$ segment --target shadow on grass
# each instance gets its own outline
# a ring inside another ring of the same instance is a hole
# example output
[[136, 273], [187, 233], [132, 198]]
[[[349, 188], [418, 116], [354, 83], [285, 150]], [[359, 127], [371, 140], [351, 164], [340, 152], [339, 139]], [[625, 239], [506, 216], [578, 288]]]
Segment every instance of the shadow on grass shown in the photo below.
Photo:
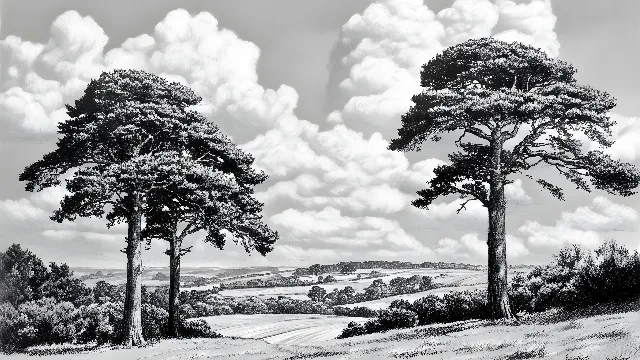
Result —
[[640, 311], [640, 301], [636, 300], [622, 303], [611, 303], [595, 305], [587, 308], [583, 308], [572, 310], [552, 310], [545, 312], [532, 314], [525, 318], [522, 318], [516, 321], [517, 324], [528, 325], [546, 325], [598, 316], [605, 315], [609, 315]]

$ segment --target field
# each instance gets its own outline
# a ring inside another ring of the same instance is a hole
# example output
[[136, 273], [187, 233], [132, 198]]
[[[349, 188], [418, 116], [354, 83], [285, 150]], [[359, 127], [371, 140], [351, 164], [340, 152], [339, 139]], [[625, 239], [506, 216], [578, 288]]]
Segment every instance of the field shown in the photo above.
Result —
[[311, 344], [335, 339], [342, 331], [350, 321], [363, 321], [363, 318], [355, 318], [321, 315], [289, 315], [264, 314], [260, 315], [230, 315], [201, 318], [209, 323], [212, 328], [224, 336], [258, 339], [262, 339], [268, 343], [289, 344]]
[[[253, 359], [257, 360], [312, 359], [426, 359], [485, 360], [536, 359], [577, 360], [640, 359], [640, 314], [637, 305], [623, 313], [611, 313], [589, 317], [574, 316], [566, 320], [551, 314], [527, 325], [493, 325], [488, 322], [477, 321], [455, 324], [425, 326], [340, 340], [328, 338], [326, 333], [315, 337], [302, 335], [303, 327], [296, 328], [300, 340], [287, 336], [277, 337], [276, 331], [258, 317], [228, 317], [219, 324], [232, 335], [251, 337], [251, 339], [229, 338], [214, 339], [168, 340], [143, 348], [125, 349], [102, 349], [94, 352], [48, 356], [42, 358], [65, 360], [94, 359], [102, 360], [113, 359], [125, 360], [142, 359], [174, 360], [181, 359]], [[312, 329], [322, 322], [329, 324], [332, 320], [325, 318], [317, 322], [307, 322], [307, 328]], [[28, 354], [6, 356], [10, 360], [32, 359]], [[249, 332], [238, 331], [244, 328], [248, 330], [253, 327], [260, 330]], [[287, 324], [284, 318], [274, 324]], [[293, 323], [304, 320], [291, 318]], [[290, 333], [294, 325], [287, 325]], [[250, 324], [254, 318], [257, 326]]]
[[[486, 284], [486, 273], [472, 270], [449, 270], [427, 269], [392, 270], [386, 269], [375, 269], [384, 275], [378, 278], [388, 284], [393, 278], [400, 277], [410, 277], [414, 275], [433, 277], [435, 282], [450, 286], [471, 285], [477, 285]], [[281, 287], [265, 288], [252, 288], [224, 290], [219, 293], [224, 296], [239, 297], [251, 296], [264, 297], [270, 297], [287, 296], [296, 299], [307, 299], [307, 294], [313, 285], [308, 286]], [[357, 279], [357, 273], [350, 275], [331, 274], [338, 281], [319, 285], [328, 292], [348, 286], [353, 287], [356, 292], [361, 292], [372, 283], [376, 279]], [[315, 280], [317, 277], [301, 277], [301, 279]], [[367, 274], [372, 270], [361, 270], [360, 273]]]

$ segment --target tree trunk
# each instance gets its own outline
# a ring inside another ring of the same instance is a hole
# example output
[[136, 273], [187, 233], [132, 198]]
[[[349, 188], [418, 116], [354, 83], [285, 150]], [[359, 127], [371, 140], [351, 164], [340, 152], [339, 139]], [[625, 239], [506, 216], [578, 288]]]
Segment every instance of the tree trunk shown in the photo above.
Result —
[[179, 310], [180, 274], [180, 263], [181, 239], [175, 233], [170, 243], [169, 257], [170, 255], [170, 274], [169, 297], [169, 311], [168, 332], [168, 336], [175, 338], [179, 336], [180, 317]]
[[128, 222], [128, 230], [126, 254], [127, 254], [127, 279], [122, 329], [122, 339], [124, 347], [141, 346], [145, 345], [145, 341], [142, 333], [142, 300], [141, 296], [142, 278], [141, 239], [141, 229], [142, 213], [140, 195], [136, 193], [130, 194], [132, 202]]
[[506, 318], [508, 319], [512, 318], [509, 302], [508, 293], [507, 273], [506, 250], [506, 236], [505, 219], [506, 205], [504, 189], [504, 178], [501, 173], [501, 163], [500, 158], [502, 145], [499, 141], [495, 141], [496, 144], [492, 144], [493, 170], [490, 181], [490, 191], [488, 211], [489, 215], [488, 250], [488, 305], [491, 318], [496, 319]]

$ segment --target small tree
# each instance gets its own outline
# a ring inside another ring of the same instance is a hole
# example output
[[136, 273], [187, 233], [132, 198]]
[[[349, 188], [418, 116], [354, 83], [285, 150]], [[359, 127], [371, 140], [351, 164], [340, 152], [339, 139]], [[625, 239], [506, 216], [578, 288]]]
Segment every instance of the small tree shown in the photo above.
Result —
[[[489, 38], [471, 40], [448, 48], [424, 65], [421, 72], [421, 85], [425, 90], [411, 98], [415, 104], [402, 118], [402, 126], [398, 131], [399, 137], [391, 141], [388, 149], [402, 151], [420, 150], [423, 142], [427, 140], [439, 141], [443, 133], [458, 131], [461, 135], [456, 142], [461, 151], [449, 155], [450, 165], [437, 166], [427, 188], [418, 192], [419, 198], [411, 202], [415, 207], [427, 209], [439, 197], [457, 193], [464, 200], [459, 212], [469, 201], [476, 200], [488, 209], [489, 220], [488, 239], [488, 302], [492, 318], [511, 318], [511, 313], [508, 302], [505, 216], [506, 212], [505, 185], [514, 182], [509, 176], [520, 173], [526, 173], [540, 163], [545, 163], [557, 170], [579, 189], [590, 191], [586, 178], [590, 178], [592, 186], [610, 193], [629, 197], [640, 182], [640, 175], [634, 166], [615, 160], [600, 150], [583, 151], [583, 144], [575, 135], [580, 132], [603, 147], [610, 146], [611, 127], [615, 123], [606, 115], [615, 105], [614, 101], [607, 93], [578, 84], [574, 76], [577, 71], [570, 65], [557, 59], [550, 58], [541, 50], [519, 43], [509, 43]], [[563, 201], [562, 189], [543, 179], [537, 179], [538, 184]], [[506, 147], [505, 143], [524, 133], [524, 137], [512, 147]], [[477, 142], [462, 142], [467, 135], [474, 136]]]
[[323, 273], [322, 266], [319, 264], [314, 264], [309, 267], [309, 273], [312, 275], [319, 275]]
[[205, 241], [223, 250], [227, 238], [231, 237], [236, 242], [240, 242], [249, 254], [252, 249], [264, 255], [273, 249], [272, 245], [277, 240], [278, 234], [270, 230], [261, 220], [262, 204], [253, 198], [253, 187], [266, 179], [266, 175], [251, 168], [253, 158], [233, 145], [227, 137], [220, 133], [217, 127], [202, 118], [200, 122], [191, 126], [187, 134], [189, 152], [180, 158], [183, 163], [172, 166], [161, 166], [154, 171], [166, 180], [166, 186], [153, 190], [149, 195], [147, 213], [147, 224], [142, 236], [149, 241], [153, 238], [169, 241], [170, 273], [169, 310], [168, 335], [178, 336], [179, 314], [180, 266], [181, 257], [190, 251], [190, 248], [182, 248], [182, 244], [187, 235], [203, 230], [208, 232]]
[[327, 294], [326, 290], [320, 286], [314, 285], [309, 291], [307, 296], [313, 301], [319, 302], [323, 302]]
[[13, 244], [4, 252], [0, 252], [0, 303], [9, 303], [15, 307], [22, 303], [33, 300], [39, 300], [42, 296], [42, 287], [47, 281], [50, 275], [48, 270], [42, 260], [28, 250], [24, 249], [18, 244]]
[[155, 75], [136, 70], [117, 70], [110, 72], [104, 72], [98, 79], [92, 80], [75, 104], [66, 106], [69, 119], [58, 124], [60, 138], [57, 149], [26, 168], [20, 176], [20, 181], [26, 181], [26, 191], [33, 191], [59, 185], [64, 174], [73, 170], [72, 178], [66, 181], [66, 187], [70, 194], [66, 195], [52, 219], [59, 222], [66, 220], [73, 221], [78, 217], [106, 217], [110, 226], [117, 222], [126, 221], [128, 228], [126, 252], [127, 258], [127, 282], [123, 321], [123, 342], [127, 346], [144, 344], [141, 313], [141, 242], [142, 220], [147, 204], [148, 196], [151, 191], [166, 185], [166, 179], [158, 177], [154, 171], [163, 165], [174, 166], [173, 162], [186, 150], [185, 133], [189, 124], [200, 119], [197, 113], [187, 108], [202, 101], [190, 89], [177, 83], [171, 83]]

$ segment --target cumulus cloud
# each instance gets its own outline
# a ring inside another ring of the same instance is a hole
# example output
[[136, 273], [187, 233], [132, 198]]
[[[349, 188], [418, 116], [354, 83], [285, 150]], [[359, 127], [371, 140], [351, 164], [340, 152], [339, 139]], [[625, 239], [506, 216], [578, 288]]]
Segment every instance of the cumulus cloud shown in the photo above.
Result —
[[592, 249], [596, 248], [601, 243], [602, 239], [600, 232], [623, 231], [633, 231], [637, 229], [638, 213], [633, 208], [615, 203], [608, 199], [600, 196], [593, 199], [591, 206], [581, 206], [572, 212], [564, 211], [554, 226], [543, 225], [535, 221], [529, 220], [518, 229], [528, 236], [528, 242], [533, 246], [558, 249], [571, 244], [577, 244]]
[[357, 253], [363, 256], [369, 252], [384, 249], [394, 252], [412, 252], [423, 256], [431, 254], [431, 250], [402, 229], [396, 221], [380, 217], [366, 217], [356, 218], [343, 215], [338, 209], [327, 207], [320, 211], [301, 211], [294, 209], [288, 209], [269, 218], [276, 228], [287, 230], [283, 232], [284, 240], [289, 243], [302, 248], [306, 243], [315, 248], [340, 250], [344, 249], [352, 253]]
[[556, 18], [553, 14], [549, 0], [532, 0], [525, 3], [508, 0], [483, 1], [457, 0], [448, 8], [442, 10], [436, 15], [420, 0], [382, 0], [372, 4], [361, 13], [353, 16], [344, 24], [332, 55], [330, 79], [328, 87], [330, 113], [326, 121], [331, 124], [344, 123], [359, 130], [380, 131], [385, 137], [394, 136], [399, 123], [400, 116], [410, 108], [412, 95], [420, 92], [419, 79], [420, 67], [446, 47], [460, 43], [472, 38], [494, 36], [506, 41], [518, 41], [540, 47], [552, 56], [558, 56], [559, 45], [554, 30]]
[[514, 182], [505, 186], [505, 198], [509, 204], [529, 204], [532, 200], [531, 198], [522, 187], [523, 183], [521, 179], [515, 179]]
[[561, 223], [573, 228], [582, 230], [601, 231], [627, 231], [637, 229], [638, 215], [636, 210], [630, 207], [615, 203], [604, 197], [600, 196], [593, 199], [591, 206], [583, 206], [579, 207], [573, 212], [563, 212], [561, 216]]
[[541, 48], [549, 55], [553, 57], [558, 57], [560, 46], [554, 28], [557, 19], [552, 10], [552, 5], [550, 0], [528, 0], [523, 2], [510, 0], [497, 0], [495, 3], [499, 10], [499, 19], [495, 31], [500, 31], [494, 36], [499, 39], [506, 41], [516, 41]]
[[445, 28], [444, 42], [448, 45], [460, 43], [472, 38], [487, 37], [491, 35], [492, 30], [498, 22], [499, 16], [499, 12], [498, 7], [488, 0], [459, 0], [454, 2], [450, 8], [444, 9], [438, 13], [438, 18]]
[[640, 120], [636, 117], [627, 117], [614, 113], [609, 113], [610, 117], [617, 123], [612, 129], [612, 137], [615, 143], [605, 151], [613, 157], [623, 161], [637, 163], [640, 158], [640, 143], [638, 140], [640, 137]]
[[568, 245], [575, 244], [582, 246], [589, 249], [595, 249], [601, 242], [600, 235], [594, 231], [586, 230], [581, 230], [572, 228], [567, 224], [560, 222], [553, 226], [542, 225], [536, 221], [528, 220], [517, 230], [528, 236], [527, 241], [532, 246], [543, 248], [558, 249], [562, 248]]
[[63, 106], [81, 95], [89, 80], [98, 76], [104, 70], [127, 68], [146, 70], [188, 85], [204, 98], [199, 110], [215, 120], [224, 130], [243, 129], [238, 135], [244, 135], [246, 141], [271, 128], [273, 124], [292, 116], [298, 99], [297, 91], [287, 86], [282, 86], [276, 90], [265, 89], [257, 83], [256, 66], [260, 51], [255, 44], [239, 39], [232, 31], [218, 28], [217, 20], [210, 14], [204, 12], [194, 16], [181, 9], [170, 12], [155, 28], [153, 34], [144, 34], [127, 40], [120, 46], [103, 53], [108, 38], [100, 26], [91, 17], [83, 17], [75, 11], [68, 11], [59, 16], [52, 24], [47, 44], [34, 44], [11, 35], [0, 42], [4, 58], [8, 60], [3, 68], [3, 78], [8, 79], [0, 95], [0, 112], [4, 121], [11, 121], [28, 132], [53, 133], [58, 122], [66, 118]]

